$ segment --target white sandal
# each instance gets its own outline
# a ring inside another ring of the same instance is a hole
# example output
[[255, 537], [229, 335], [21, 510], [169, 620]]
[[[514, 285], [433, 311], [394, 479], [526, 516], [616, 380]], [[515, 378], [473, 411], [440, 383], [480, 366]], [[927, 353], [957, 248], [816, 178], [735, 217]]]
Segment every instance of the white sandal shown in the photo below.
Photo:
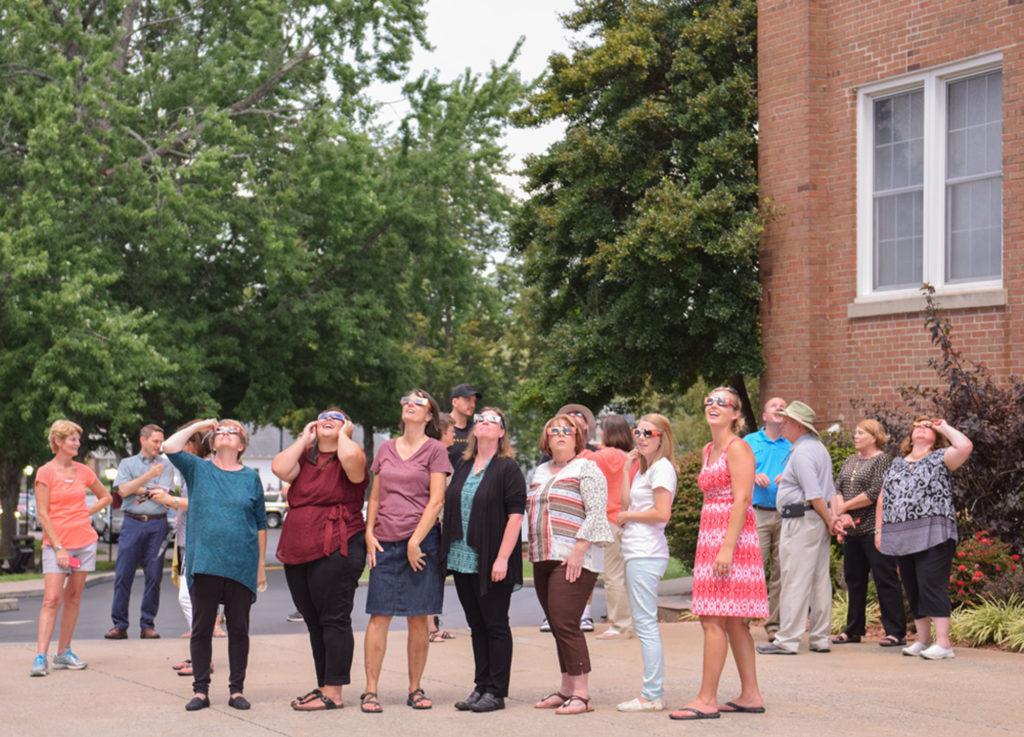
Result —
[[664, 704], [661, 698], [653, 701], [642, 700], [638, 697], [629, 701], [618, 704], [617, 711], [622, 712], [655, 712], [664, 710]]

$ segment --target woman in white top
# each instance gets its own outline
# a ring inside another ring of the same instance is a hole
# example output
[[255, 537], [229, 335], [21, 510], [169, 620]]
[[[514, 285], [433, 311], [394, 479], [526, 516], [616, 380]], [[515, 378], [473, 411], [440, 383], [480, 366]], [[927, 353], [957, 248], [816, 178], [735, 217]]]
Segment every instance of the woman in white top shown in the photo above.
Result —
[[661, 414], [647, 414], [640, 419], [634, 431], [636, 446], [629, 456], [639, 461], [639, 469], [623, 499], [624, 511], [619, 512], [618, 523], [622, 528], [621, 547], [626, 569], [626, 581], [635, 631], [640, 641], [643, 664], [643, 682], [640, 696], [618, 705], [618, 711], [631, 712], [660, 711], [664, 709], [664, 659], [657, 617], [657, 587], [667, 567], [669, 552], [664, 530], [670, 517], [677, 486], [677, 475], [674, 459], [674, 441], [669, 421]]

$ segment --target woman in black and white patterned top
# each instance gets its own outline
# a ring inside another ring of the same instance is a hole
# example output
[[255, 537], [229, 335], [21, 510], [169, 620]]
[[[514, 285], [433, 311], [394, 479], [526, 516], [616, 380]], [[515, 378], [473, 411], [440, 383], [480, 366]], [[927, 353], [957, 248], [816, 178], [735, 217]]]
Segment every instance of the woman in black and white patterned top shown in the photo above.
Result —
[[[876, 512], [882, 523], [875, 530], [876, 547], [884, 554], [896, 556], [918, 633], [918, 641], [902, 650], [905, 655], [918, 655], [931, 661], [955, 657], [949, 637], [951, 607], [948, 592], [948, 581], [957, 539], [957, 529], [953, 502], [951, 473], [964, 464], [974, 448], [967, 437], [941, 419], [922, 417], [914, 421], [911, 435], [901, 446], [902, 456], [895, 459], [886, 475]], [[931, 626], [935, 622], [936, 642], [932, 645]]]
[[857, 452], [846, 459], [837, 479], [836, 488], [839, 493], [832, 497], [833, 512], [837, 517], [848, 513], [857, 523], [844, 533], [844, 576], [848, 593], [847, 623], [844, 631], [831, 639], [834, 644], [859, 643], [865, 633], [869, 572], [876, 585], [885, 635], [878, 645], [885, 647], [905, 646], [906, 622], [900, 583], [895, 559], [880, 552], [874, 545], [875, 508], [885, 475], [893, 459], [880, 449], [888, 442], [888, 435], [878, 420], [866, 419], [857, 424], [854, 434], [854, 445]]

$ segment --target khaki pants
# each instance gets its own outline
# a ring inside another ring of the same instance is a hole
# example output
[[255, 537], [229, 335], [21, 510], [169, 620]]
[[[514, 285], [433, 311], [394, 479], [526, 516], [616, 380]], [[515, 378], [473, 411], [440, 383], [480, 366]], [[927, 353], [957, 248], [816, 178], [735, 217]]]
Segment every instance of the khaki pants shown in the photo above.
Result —
[[631, 632], [633, 625], [625, 577], [625, 564], [621, 549], [621, 529], [613, 527], [616, 541], [604, 548], [604, 570], [603, 574], [607, 605], [607, 623], [621, 632]]
[[781, 567], [779, 553], [782, 517], [779, 511], [755, 509], [756, 524], [762, 555], [762, 559], [765, 566], [768, 579], [769, 615], [765, 623], [766, 630], [777, 630], [779, 626], [779, 598], [781, 575]]
[[809, 641], [812, 648], [828, 649], [830, 645], [832, 589], [831, 584], [829, 552], [830, 535], [825, 525], [817, 513], [809, 509], [804, 517], [783, 519], [781, 525], [780, 556], [781, 567], [780, 628], [773, 641], [779, 646], [794, 652], [798, 649], [809, 616]]

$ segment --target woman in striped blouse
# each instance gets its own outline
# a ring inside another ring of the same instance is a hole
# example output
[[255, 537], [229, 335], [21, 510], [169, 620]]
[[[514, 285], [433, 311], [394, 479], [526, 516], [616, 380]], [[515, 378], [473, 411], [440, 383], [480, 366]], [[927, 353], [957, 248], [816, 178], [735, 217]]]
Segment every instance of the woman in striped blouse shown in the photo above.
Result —
[[540, 450], [552, 459], [537, 467], [528, 490], [527, 511], [529, 522], [529, 554], [534, 567], [534, 578], [537, 595], [556, 641], [561, 677], [560, 689], [535, 703], [537, 709], [555, 709], [558, 714], [577, 714], [591, 711], [587, 674], [591, 670], [586, 640], [579, 627], [580, 618], [601, 570], [600, 557], [596, 556], [592, 545], [604, 546], [615, 540], [606, 516], [608, 490], [604, 476], [595, 463], [579, 456], [587, 441], [582, 430], [568, 415], [556, 415], [545, 424], [540, 441]]

